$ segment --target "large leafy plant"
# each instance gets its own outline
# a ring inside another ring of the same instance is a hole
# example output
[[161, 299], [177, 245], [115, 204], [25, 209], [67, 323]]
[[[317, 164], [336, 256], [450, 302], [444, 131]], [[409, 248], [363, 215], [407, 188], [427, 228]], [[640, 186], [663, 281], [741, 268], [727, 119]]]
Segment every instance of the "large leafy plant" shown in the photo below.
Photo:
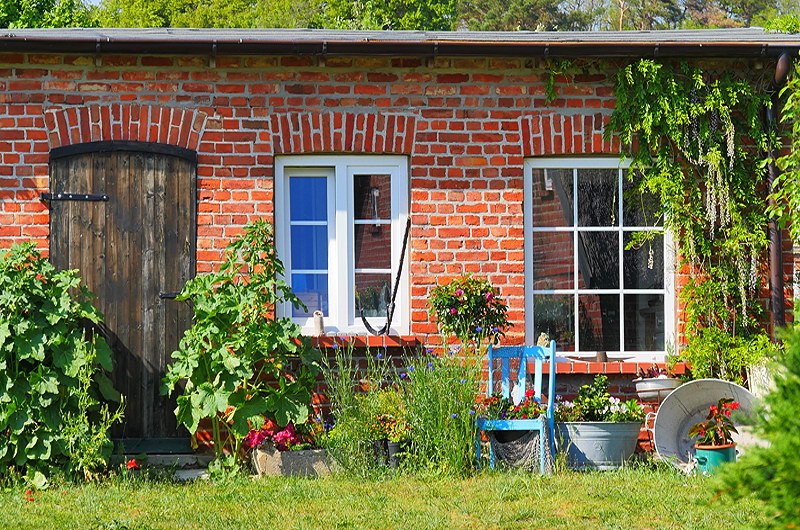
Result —
[[[210, 420], [217, 466], [232, 467], [240, 453], [241, 443], [252, 427], [262, 425], [264, 415], [275, 420], [279, 426], [303, 423], [309, 415], [312, 388], [319, 370], [318, 354], [300, 334], [300, 328], [288, 318], [273, 318], [276, 305], [285, 303], [303, 306], [283, 279], [284, 267], [277, 255], [270, 225], [261, 219], [245, 227], [241, 236], [227, 247], [220, 271], [201, 275], [187, 282], [178, 299], [192, 301], [194, 310], [193, 325], [182, 338], [179, 350], [173, 353], [174, 361], [164, 379], [164, 392], [178, 391], [176, 417], [192, 434], [196, 433], [202, 420]], [[232, 453], [225, 457], [226, 446]]]
[[645, 414], [639, 402], [635, 400], [622, 401], [618, 398], [611, 396], [608, 390], [609, 385], [607, 376], [597, 374], [590, 385], [584, 385], [580, 388], [578, 396], [572, 401], [563, 400], [557, 395], [555, 407], [555, 417], [558, 422], [638, 422], [643, 421]]
[[107, 430], [111, 423], [120, 419], [121, 411], [110, 413], [107, 405], [101, 405], [101, 395], [107, 399], [119, 399], [104, 371], [111, 371], [112, 365], [110, 350], [101, 336], [92, 337], [86, 326], [99, 323], [103, 317], [90, 302], [91, 294], [81, 283], [76, 271], [57, 271], [37, 250], [32, 242], [13, 247], [0, 261], [0, 477], [16, 472], [24, 473], [41, 485], [46, 475], [57, 470], [66, 470], [69, 474], [91, 476], [105, 465], [112, 449]]

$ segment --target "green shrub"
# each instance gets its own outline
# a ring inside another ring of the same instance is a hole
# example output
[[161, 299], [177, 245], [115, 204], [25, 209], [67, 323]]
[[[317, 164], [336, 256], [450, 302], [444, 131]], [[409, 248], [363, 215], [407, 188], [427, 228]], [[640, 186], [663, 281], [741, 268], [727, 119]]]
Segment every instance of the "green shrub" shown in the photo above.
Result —
[[121, 418], [121, 409], [112, 415], [99, 398], [119, 399], [104, 371], [112, 369], [111, 353], [105, 341], [99, 336], [92, 338], [85, 326], [99, 323], [103, 316], [90, 304], [91, 293], [82, 285], [76, 271], [57, 271], [37, 250], [32, 242], [13, 247], [0, 261], [0, 478], [13, 473], [22, 473], [42, 484], [45, 475], [64, 470], [70, 475], [89, 477], [104, 467], [111, 452], [111, 443], [107, 433], [109, 425]]
[[773, 515], [776, 526], [790, 527], [800, 521], [800, 462], [797, 455], [800, 444], [800, 345], [800, 329], [796, 328], [785, 334], [785, 354], [781, 356], [780, 367], [776, 372], [775, 387], [765, 398], [765, 407], [762, 411], [757, 422], [757, 432], [771, 444], [767, 448], [750, 448], [735, 464], [727, 465], [720, 468], [718, 480], [718, 489], [738, 498], [753, 495], [765, 502], [767, 510]]
[[318, 354], [300, 334], [300, 327], [288, 318], [272, 318], [271, 313], [279, 303], [303, 306], [283, 279], [284, 267], [277, 256], [270, 225], [261, 219], [246, 226], [242, 235], [228, 246], [219, 272], [199, 275], [188, 282], [177, 299], [192, 301], [194, 312], [193, 324], [181, 340], [179, 350], [172, 355], [175, 360], [165, 375], [163, 393], [172, 392], [185, 381], [177, 398], [176, 419], [195, 434], [202, 419], [210, 419], [216, 460], [212, 469], [234, 469], [242, 460], [241, 443], [252, 427], [262, 425], [264, 414], [281, 425], [305, 423], [310, 411], [311, 391], [319, 371]]

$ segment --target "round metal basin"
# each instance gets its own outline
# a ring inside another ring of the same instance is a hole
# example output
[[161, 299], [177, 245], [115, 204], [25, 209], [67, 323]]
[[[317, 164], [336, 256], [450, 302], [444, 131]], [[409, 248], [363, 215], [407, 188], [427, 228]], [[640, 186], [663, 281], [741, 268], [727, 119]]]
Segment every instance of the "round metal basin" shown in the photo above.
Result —
[[722, 398], [731, 398], [740, 403], [740, 407], [733, 417], [733, 421], [742, 434], [738, 436], [734, 433], [734, 439], [741, 448], [753, 443], [743, 438], [753, 438], [746, 434], [748, 429], [745, 425], [741, 430], [739, 426], [748, 421], [755, 409], [756, 399], [747, 389], [734, 383], [717, 379], [700, 379], [683, 384], [668, 395], [659, 408], [655, 419], [653, 436], [656, 453], [662, 458], [672, 461], [677, 467], [682, 468], [687, 465], [695, 453], [693, 442], [687, 435], [689, 428], [696, 423], [705, 420], [711, 405], [715, 405]]

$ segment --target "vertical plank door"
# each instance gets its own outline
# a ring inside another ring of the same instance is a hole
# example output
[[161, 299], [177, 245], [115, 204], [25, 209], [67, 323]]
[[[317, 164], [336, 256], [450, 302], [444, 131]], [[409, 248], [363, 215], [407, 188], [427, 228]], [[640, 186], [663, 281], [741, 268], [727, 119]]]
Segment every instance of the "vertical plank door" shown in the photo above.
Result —
[[[82, 280], [97, 297], [93, 302], [104, 315], [103, 330], [114, 354], [113, 382], [126, 399], [124, 424], [115, 428], [114, 437], [135, 441], [187, 437], [186, 431], [176, 426], [174, 400], [160, 395], [161, 380], [183, 333], [191, 324], [191, 311], [188, 304], [171, 299], [195, 273], [195, 234], [196, 158], [195, 152], [163, 145], [133, 142], [96, 142], [51, 150], [50, 259], [59, 269], [79, 269]], [[107, 194], [107, 200], [59, 199], [60, 194], [91, 194], [93, 198]]]

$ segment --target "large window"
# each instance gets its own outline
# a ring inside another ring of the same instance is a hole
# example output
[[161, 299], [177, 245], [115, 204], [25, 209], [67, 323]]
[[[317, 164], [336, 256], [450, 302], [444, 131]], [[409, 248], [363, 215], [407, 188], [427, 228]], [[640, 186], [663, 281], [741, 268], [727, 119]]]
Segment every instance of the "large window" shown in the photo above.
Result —
[[[290, 307], [281, 308], [284, 315], [292, 317], [308, 331], [312, 328], [311, 315], [317, 310], [323, 312], [326, 332], [359, 333], [366, 331], [357, 308], [357, 297], [371, 325], [378, 327], [385, 324], [387, 301], [391, 296], [399, 263], [408, 211], [408, 174], [406, 158], [401, 156], [309, 156], [280, 156], [276, 161], [276, 240], [292, 289], [307, 306], [307, 310]], [[406, 333], [408, 329], [408, 262], [405, 261], [391, 327], [394, 333]]]
[[598, 352], [605, 352], [609, 358], [636, 358], [640, 360], [661, 360], [672, 341], [673, 308], [670, 240], [664, 229], [657, 202], [645, 192], [640, 192], [629, 178], [627, 166], [617, 158], [560, 158], [556, 159], [528, 159], [525, 166], [526, 308], [526, 331], [529, 341], [534, 340], [543, 332], [556, 341], [558, 350], [576, 356], [594, 357]]

